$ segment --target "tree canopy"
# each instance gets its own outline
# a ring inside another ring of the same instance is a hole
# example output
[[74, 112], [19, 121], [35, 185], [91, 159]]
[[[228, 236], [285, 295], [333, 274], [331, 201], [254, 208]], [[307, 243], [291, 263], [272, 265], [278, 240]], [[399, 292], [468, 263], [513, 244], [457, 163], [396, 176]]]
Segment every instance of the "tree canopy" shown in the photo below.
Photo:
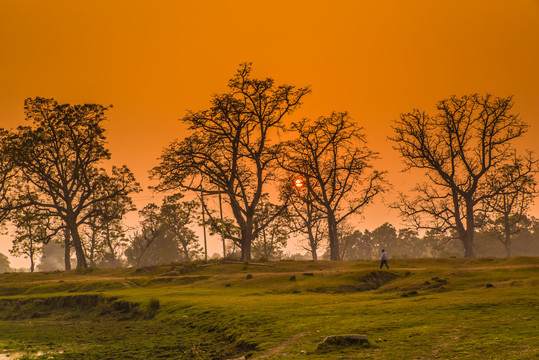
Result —
[[402, 115], [395, 123], [393, 140], [406, 165], [406, 171], [414, 168], [424, 170], [428, 181], [418, 184], [414, 190], [417, 195], [414, 199], [403, 195], [397, 205], [404, 216], [411, 220], [417, 227], [454, 232], [462, 242], [466, 257], [475, 257], [474, 244], [474, 235], [478, 212], [485, 211], [480, 207], [487, 199], [495, 197], [513, 184], [519, 182], [518, 177], [507, 183], [498, 183], [499, 186], [487, 186], [488, 175], [494, 175], [516, 156], [516, 151], [512, 145], [512, 141], [522, 136], [527, 131], [527, 126], [513, 110], [514, 105], [512, 97], [500, 98], [488, 94], [484, 96], [475, 94], [458, 97], [454, 96], [440, 101], [437, 106], [437, 113], [430, 115], [417, 109]]
[[[21, 126], [9, 133], [3, 148], [9, 162], [19, 174], [21, 181], [16, 197], [15, 207], [33, 206], [61, 219], [66, 230], [66, 249], [69, 241], [73, 244], [76, 254], [78, 268], [87, 266], [86, 257], [78, 228], [91, 216], [96, 203], [139, 191], [140, 187], [127, 167], [114, 167], [111, 176], [101, 167], [103, 162], [110, 159], [110, 153], [105, 144], [105, 131], [102, 125], [108, 108], [97, 104], [72, 105], [66, 104], [58, 104], [56, 100], [43, 98], [30, 98], [25, 100], [25, 111], [26, 119], [31, 125]], [[39, 193], [39, 197], [28, 196], [29, 193]], [[99, 191], [105, 187], [108, 191]]]
[[156, 189], [163, 191], [178, 189], [201, 192], [211, 196], [223, 192], [241, 233], [240, 238], [230, 238], [240, 246], [242, 253], [241, 260], [249, 260], [251, 256], [251, 244], [261, 230], [267, 226], [273, 218], [254, 224], [255, 215], [261, 205], [261, 201], [266, 185], [276, 177], [275, 149], [271, 141], [271, 135], [284, 126], [283, 119], [301, 105], [301, 99], [311, 91], [307, 87], [299, 88], [288, 85], [276, 85], [272, 78], [260, 79], [253, 78], [251, 64], [242, 64], [228, 84], [229, 91], [223, 94], [213, 95], [210, 109], [199, 111], [190, 111], [182, 119], [192, 133], [184, 139], [173, 142], [163, 152], [158, 166], [153, 169], [152, 176], [160, 182]]
[[284, 143], [284, 150], [280, 154], [280, 166], [289, 173], [303, 179], [305, 186], [304, 191], [308, 192], [307, 196], [317, 209], [323, 213], [327, 221], [328, 233], [332, 260], [340, 260], [338, 225], [350, 216], [361, 212], [366, 205], [370, 204], [375, 197], [384, 191], [384, 183], [383, 173], [373, 168], [373, 161], [377, 158], [377, 154], [368, 148], [362, 129], [345, 113], [333, 113], [328, 117], [321, 117], [313, 122], [306, 119], [292, 124], [292, 130], [298, 138]]

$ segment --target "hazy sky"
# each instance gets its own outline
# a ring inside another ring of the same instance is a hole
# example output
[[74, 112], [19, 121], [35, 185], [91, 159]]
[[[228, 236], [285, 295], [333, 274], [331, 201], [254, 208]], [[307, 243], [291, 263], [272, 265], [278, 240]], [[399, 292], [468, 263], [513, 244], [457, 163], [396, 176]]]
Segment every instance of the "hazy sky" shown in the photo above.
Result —
[[[489, 92], [497, 96], [515, 95], [516, 111], [532, 126], [520, 145], [535, 152], [539, 148], [539, 0], [388, 1], [288, 0], [202, 1], [112, 1], [0, 0], [0, 127], [10, 128], [23, 123], [23, 100], [28, 97], [54, 97], [61, 103], [97, 103], [115, 106], [108, 114], [107, 130], [114, 163], [129, 165], [142, 185], [148, 185], [147, 172], [155, 165], [163, 147], [185, 134], [178, 120], [187, 110], [207, 109], [212, 94], [222, 91], [241, 62], [253, 62], [255, 76], [275, 78], [277, 82], [300, 86], [311, 85], [313, 92], [292, 119], [327, 115], [332, 111], [348, 111], [364, 128], [372, 148], [383, 156], [376, 166], [389, 172], [389, 178], [398, 190], [405, 190], [412, 185], [411, 179], [400, 174], [402, 163], [386, 138], [391, 132], [391, 122], [401, 114], [417, 107], [431, 112], [436, 102], [451, 95]], [[397, 217], [381, 203], [369, 209], [363, 223], [356, 224], [358, 229], [372, 228]], [[147, 192], [135, 198], [141, 207], [150, 200], [151, 194]], [[7, 253], [9, 239], [3, 237], [0, 252]], [[539, 217], [537, 205], [533, 211]]]

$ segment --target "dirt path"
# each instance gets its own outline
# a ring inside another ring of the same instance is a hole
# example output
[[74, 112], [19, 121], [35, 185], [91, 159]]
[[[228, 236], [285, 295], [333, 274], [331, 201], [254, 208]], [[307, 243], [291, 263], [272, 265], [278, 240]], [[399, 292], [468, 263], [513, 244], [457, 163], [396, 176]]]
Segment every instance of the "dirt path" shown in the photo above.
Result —
[[270, 357], [278, 355], [280, 353], [287, 347], [296, 341], [300, 338], [308, 334], [308, 332], [302, 332], [304, 333], [299, 333], [294, 335], [263, 354], [253, 358], [253, 360], [259, 360], [266, 359]]

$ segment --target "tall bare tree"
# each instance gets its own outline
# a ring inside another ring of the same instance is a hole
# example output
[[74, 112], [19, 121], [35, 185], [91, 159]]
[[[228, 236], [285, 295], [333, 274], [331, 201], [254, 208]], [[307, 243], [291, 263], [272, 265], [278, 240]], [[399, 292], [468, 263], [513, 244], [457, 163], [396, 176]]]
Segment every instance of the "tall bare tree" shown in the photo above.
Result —
[[384, 191], [384, 184], [383, 173], [373, 169], [372, 164], [378, 155], [368, 148], [362, 129], [345, 113], [333, 113], [328, 117], [321, 117], [313, 122], [305, 120], [292, 124], [292, 128], [298, 139], [286, 143], [279, 161], [282, 168], [291, 174], [297, 175], [305, 181], [305, 190], [313, 201], [313, 205], [323, 212], [327, 221], [330, 255], [331, 260], [340, 260], [338, 225], [351, 215], [359, 213], [378, 195]]
[[438, 103], [436, 114], [430, 115], [417, 109], [400, 116], [394, 127], [395, 135], [390, 139], [395, 142], [395, 149], [399, 151], [406, 164], [406, 171], [413, 168], [424, 170], [428, 181], [418, 184], [414, 189], [418, 196], [413, 198], [401, 194], [401, 201], [397, 204], [403, 215], [412, 221], [418, 228], [435, 229], [444, 232], [454, 231], [462, 243], [465, 257], [475, 257], [474, 234], [477, 219], [476, 215], [482, 202], [504, 191], [508, 184], [485, 190], [486, 180], [489, 174], [495, 174], [501, 167], [515, 156], [515, 151], [511, 146], [511, 142], [525, 133], [527, 126], [514, 111], [512, 97], [500, 98], [488, 94], [484, 96], [475, 94], [459, 97], [453, 96]]
[[[138, 191], [139, 187], [128, 167], [114, 168], [112, 176], [107, 175], [104, 169], [100, 167], [103, 161], [111, 159], [110, 153], [105, 145], [105, 130], [101, 125], [105, 118], [105, 113], [108, 108], [95, 104], [73, 105], [57, 103], [54, 99], [30, 98], [25, 101], [25, 118], [34, 126], [20, 126], [8, 136], [6, 149], [9, 161], [17, 170], [26, 183], [26, 189], [40, 194], [39, 200], [18, 204], [17, 206], [35, 206], [48, 211], [53, 215], [58, 217], [65, 223], [66, 233], [66, 252], [71, 242], [75, 250], [77, 261], [77, 268], [88, 267], [78, 227], [91, 215], [91, 207], [97, 202]], [[113, 185], [110, 192], [98, 197], [92, 197], [104, 182], [108, 182]]]
[[235, 220], [241, 231], [241, 238], [235, 239], [241, 248], [241, 260], [251, 259], [251, 244], [261, 230], [271, 222], [272, 217], [255, 225], [254, 218], [265, 188], [275, 176], [275, 159], [270, 139], [275, 132], [283, 126], [283, 119], [299, 107], [303, 97], [311, 91], [307, 88], [297, 88], [286, 85], [276, 85], [272, 78], [260, 79], [251, 78], [251, 64], [242, 64], [235, 75], [228, 83], [229, 91], [212, 97], [210, 109], [196, 112], [191, 111], [181, 120], [191, 129], [191, 134], [182, 140], [173, 142], [163, 153], [160, 159], [160, 165], [153, 169], [152, 177], [161, 181], [156, 189], [164, 191], [177, 189], [203, 192], [207, 195], [215, 195], [222, 192], [228, 200]]

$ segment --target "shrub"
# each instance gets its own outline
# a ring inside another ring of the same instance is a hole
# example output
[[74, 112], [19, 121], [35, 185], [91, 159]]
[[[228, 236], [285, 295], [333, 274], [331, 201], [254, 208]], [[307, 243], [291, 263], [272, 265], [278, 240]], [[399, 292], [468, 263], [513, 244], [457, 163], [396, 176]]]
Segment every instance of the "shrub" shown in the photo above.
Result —
[[160, 308], [160, 302], [159, 300], [155, 298], [151, 298], [147, 306], [144, 314], [145, 316], [145, 318], [154, 318]]

